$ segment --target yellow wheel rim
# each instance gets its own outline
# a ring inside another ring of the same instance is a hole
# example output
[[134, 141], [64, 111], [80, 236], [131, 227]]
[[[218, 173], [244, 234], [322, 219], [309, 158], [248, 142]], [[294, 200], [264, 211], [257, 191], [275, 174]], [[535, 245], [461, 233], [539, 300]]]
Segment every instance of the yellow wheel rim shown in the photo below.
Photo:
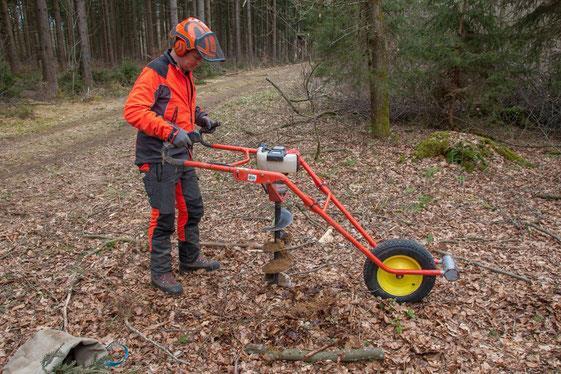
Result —
[[[377, 281], [383, 291], [394, 296], [405, 296], [414, 293], [421, 285], [423, 279], [423, 275], [406, 275], [398, 276], [378, 268], [377, 273]], [[385, 265], [393, 269], [408, 270], [418, 270], [422, 269], [418, 262], [414, 258], [404, 255], [397, 255], [388, 258], [382, 262]]]

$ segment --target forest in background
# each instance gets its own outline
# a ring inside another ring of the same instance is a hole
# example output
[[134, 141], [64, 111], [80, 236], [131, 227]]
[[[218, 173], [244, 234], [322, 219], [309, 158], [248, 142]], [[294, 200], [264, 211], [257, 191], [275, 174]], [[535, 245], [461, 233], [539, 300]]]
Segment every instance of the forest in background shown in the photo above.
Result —
[[[372, 128], [375, 134], [388, 135], [390, 121], [415, 121], [442, 128], [468, 129], [491, 125], [511, 125], [538, 129], [548, 135], [561, 128], [561, 0], [403, 0], [389, 1], [375, 0], [353, 1], [331, 0], [67, 0], [1, 0], [1, 23], [0, 98], [27, 97], [42, 99], [62, 94], [71, 95], [89, 93], [93, 87], [108, 86], [121, 96], [134, 80], [140, 68], [169, 45], [168, 32], [177, 21], [192, 15], [205, 20], [217, 34], [227, 59], [225, 64], [205, 64], [196, 74], [201, 78], [228, 70], [306, 61], [310, 61], [310, 77], [320, 81], [309, 99], [334, 95], [339, 103], [346, 101], [346, 110], [372, 112]], [[344, 109], [324, 111], [340, 115]]]

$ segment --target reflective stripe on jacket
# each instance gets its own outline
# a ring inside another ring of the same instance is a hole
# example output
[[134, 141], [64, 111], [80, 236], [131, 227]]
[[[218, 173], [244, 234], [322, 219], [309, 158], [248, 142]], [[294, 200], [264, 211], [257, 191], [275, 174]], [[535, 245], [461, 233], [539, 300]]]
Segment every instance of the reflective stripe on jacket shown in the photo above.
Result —
[[[138, 129], [136, 144], [136, 165], [161, 161], [161, 151], [164, 141], [168, 140], [174, 125], [189, 132], [193, 131], [196, 113], [196, 91], [193, 81], [192, 72], [183, 72], [176, 63], [168, 50], [161, 56], [150, 62], [142, 71], [135, 83], [124, 106], [124, 117], [127, 122]], [[174, 157], [187, 158], [187, 149], [175, 148], [169, 154]]]

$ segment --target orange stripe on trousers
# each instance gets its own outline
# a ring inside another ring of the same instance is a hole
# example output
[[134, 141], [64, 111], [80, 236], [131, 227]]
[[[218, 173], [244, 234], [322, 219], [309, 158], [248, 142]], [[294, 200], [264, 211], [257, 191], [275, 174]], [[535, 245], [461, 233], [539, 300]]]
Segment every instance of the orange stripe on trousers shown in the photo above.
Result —
[[187, 206], [183, 195], [182, 190], [181, 182], [179, 181], [176, 185], [176, 207], [178, 211], [177, 226], [177, 232], [179, 241], [185, 241], [185, 226], [187, 222], [188, 218]]
[[160, 214], [159, 210], [156, 208], [152, 208], [151, 213], [150, 221], [148, 231], [148, 235], [149, 247], [150, 253], [152, 250], [152, 241], [154, 230], [156, 229], [158, 221]]

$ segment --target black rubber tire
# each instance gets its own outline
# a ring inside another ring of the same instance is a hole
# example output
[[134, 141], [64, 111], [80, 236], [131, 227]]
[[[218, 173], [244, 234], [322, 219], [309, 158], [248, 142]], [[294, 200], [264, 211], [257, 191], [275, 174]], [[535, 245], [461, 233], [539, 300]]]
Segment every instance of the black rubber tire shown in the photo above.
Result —
[[[371, 252], [382, 261], [390, 257], [398, 255], [404, 255], [413, 258], [418, 262], [422, 269], [431, 270], [436, 268], [432, 254], [420, 244], [412, 240], [407, 240], [393, 239], [380, 242]], [[416, 302], [420, 301], [429, 294], [433, 287], [435, 282], [435, 276], [424, 276], [420, 287], [410, 294], [403, 296], [396, 296], [388, 293], [382, 289], [378, 283], [377, 276], [378, 266], [367, 258], [364, 267], [363, 275], [367, 287], [372, 294], [384, 298], [390, 298], [394, 299], [398, 302]]]

